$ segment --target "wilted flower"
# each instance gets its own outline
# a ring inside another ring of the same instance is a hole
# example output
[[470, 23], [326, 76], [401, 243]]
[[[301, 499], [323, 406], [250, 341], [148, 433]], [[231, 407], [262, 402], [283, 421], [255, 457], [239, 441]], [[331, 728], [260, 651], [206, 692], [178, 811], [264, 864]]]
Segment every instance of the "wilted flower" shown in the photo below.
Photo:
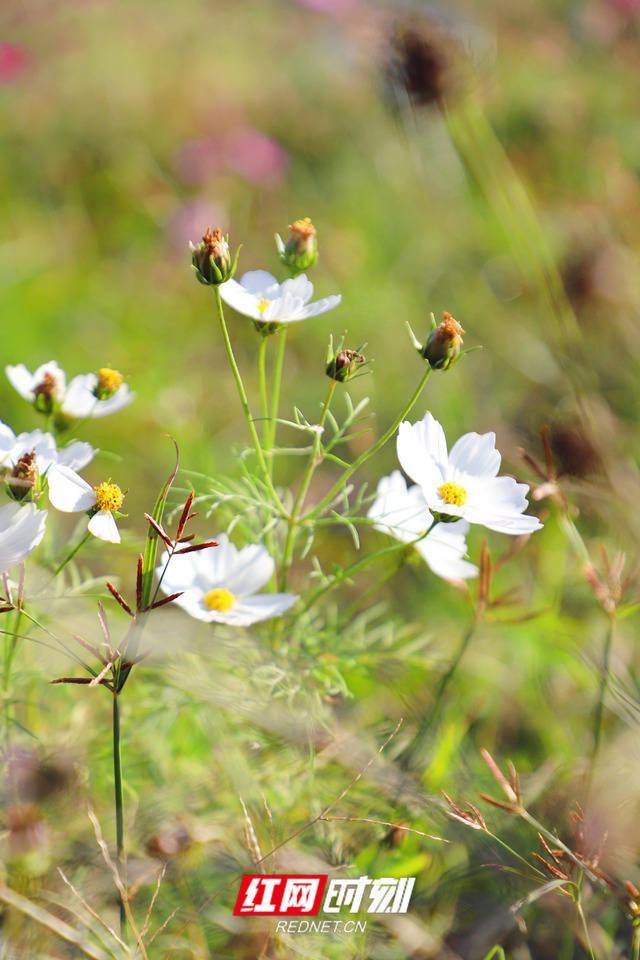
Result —
[[208, 228], [199, 244], [190, 243], [190, 248], [192, 252], [192, 264], [198, 280], [205, 285], [220, 285], [231, 279], [235, 274], [238, 252], [232, 261], [228, 239], [219, 228], [214, 229]]
[[345, 382], [355, 376], [361, 366], [365, 364], [366, 360], [363, 354], [355, 350], [341, 348], [331, 354], [326, 367], [326, 373], [328, 377], [339, 382]]
[[507, 476], [497, 477], [501, 461], [500, 453], [495, 449], [495, 436], [493, 432], [482, 435], [471, 433], [463, 435], [448, 453], [444, 431], [440, 423], [428, 412], [422, 421], [412, 424], [406, 421], [400, 424], [397, 442], [397, 453], [402, 468], [421, 488], [428, 507], [435, 516], [441, 518], [463, 518], [496, 531], [514, 535], [531, 533], [543, 526], [536, 517], [522, 515], [528, 504], [526, 498], [529, 487]]
[[341, 295], [332, 295], [310, 304], [314, 289], [313, 285], [304, 274], [293, 279], [289, 279], [280, 284], [272, 274], [262, 270], [255, 270], [244, 274], [239, 282], [232, 279], [220, 287], [220, 293], [224, 301], [238, 312], [253, 319], [261, 332], [271, 333], [281, 324], [299, 322], [311, 317], [320, 315], [336, 307], [341, 301]]
[[451, 87], [451, 60], [442, 35], [431, 21], [426, 18], [412, 17], [400, 23], [396, 28], [391, 40], [391, 54], [388, 69], [391, 81], [402, 86], [412, 105], [419, 107], [440, 106]]
[[10, 382], [20, 395], [33, 404], [40, 413], [59, 415], [62, 426], [65, 419], [99, 418], [118, 411], [129, 404], [133, 400], [133, 395], [119, 372], [107, 367], [102, 368], [97, 375], [93, 373], [75, 376], [67, 386], [65, 373], [53, 360], [42, 365], [32, 373], [22, 364], [6, 366], [6, 373]]
[[250, 545], [238, 550], [225, 533], [212, 538], [219, 543], [217, 549], [176, 555], [170, 558], [168, 552], [162, 555], [157, 573], [163, 592], [169, 595], [180, 594], [174, 601], [195, 619], [243, 627], [284, 614], [297, 600], [297, 596], [287, 593], [257, 593], [272, 577], [275, 567], [274, 561], [262, 545]]
[[90, 463], [97, 451], [88, 443], [83, 441], [75, 441], [59, 449], [52, 434], [44, 432], [38, 429], [16, 435], [8, 425], [0, 421], [0, 467], [14, 468], [22, 457], [31, 453], [35, 454], [37, 469], [41, 475], [45, 474], [51, 465], [55, 463], [66, 465], [77, 471]]
[[294, 221], [289, 227], [289, 237], [285, 243], [279, 235], [275, 235], [276, 245], [281, 262], [285, 265], [293, 277], [305, 272], [316, 264], [318, 256], [317, 230], [309, 218], [304, 218]]
[[38, 510], [34, 503], [21, 504], [15, 502], [6, 504], [0, 507], [0, 574], [5, 573], [14, 565], [22, 561], [38, 546], [44, 535], [47, 515], [47, 511]]
[[79, 512], [86, 512], [90, 514], [88, 529], [95, 537], [113, 543], [119, 543], [121, 538], [114, 517], [121, 515], [119, 511], [124, 501], [124, 494], [118, 485], [108, 480], [93, 487], [71, 468], [60, 465], [53, 465], [48, 473], [49, 499], [54, 507], [62, 512], [72, 513]]
[[416, 485], [409, 487], [400, 471], [396, 470], [379, 481], [375, 500], [368, 511], [368, 517], [373, 520], [376, 529], [404, 543], [415, 541], [414, 546], [429, 567], [435, 574], [448, 580], [468, 579], [477, 575], [479, 568], [464, 559], [467, 549], [465, 536], [470, 526], [464, 519], [453, 523], [437, 524], [426, 537], [423, 536], [434, 521], [420, 487]]

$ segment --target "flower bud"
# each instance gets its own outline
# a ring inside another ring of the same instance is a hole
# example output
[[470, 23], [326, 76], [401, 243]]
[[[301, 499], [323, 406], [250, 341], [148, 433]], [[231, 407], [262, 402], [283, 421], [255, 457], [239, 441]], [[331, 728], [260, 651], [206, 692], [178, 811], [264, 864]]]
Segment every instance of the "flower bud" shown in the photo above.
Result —
[[331, 358], [326, 367], [326, 375], [337, 382], [345, 382], [352, 378], [356, 373], [359, 367], [366, 362], [364, 355], [356, 351], [349, 349], [339, 349]]
[[448, 312], [444, 312], [441, 323], [433, 328], [428, 337], [425, 345], [421, 352], [422, 356], [428, 361], [432, 369], [447, 370], [454, 362], [458, 358], [463, 341], [464, 330], [458, 321]]
[[37, 485], [39, 477], [35, 451], [31, 451], [24, 454], [18, 459], [10, 474], [8, 483], [11, 494], [17, 500], [23, 500], [34, 490]]
[[289, 236], [285, 244], [277, 233], [276, 236], [276, 245], [281, 262], [287, 267], [292, 277], [299, 275], [314, 266], [318, 258], [317, 232], [315, 227], [309, 218], [303, 218], [295, 221], [289, 226]]
[[192, 264], [198, 280], [205, 285], [220, 285], [234, 276], [237, 264], [237, 256], [232, 260], [227, 236], [223, 235], [221, 230], [208, 228], [201, 241], [198, 245], [190, 244], [192, 255]]

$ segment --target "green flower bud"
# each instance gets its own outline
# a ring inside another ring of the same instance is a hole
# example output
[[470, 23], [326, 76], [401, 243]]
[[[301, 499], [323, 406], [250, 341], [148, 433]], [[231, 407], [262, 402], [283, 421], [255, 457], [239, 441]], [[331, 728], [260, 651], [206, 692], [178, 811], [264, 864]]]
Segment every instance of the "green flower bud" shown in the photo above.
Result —
[[433, 327], [423, 347], [412, 335], [414, 344], [421, 356], [428, 361], [432, 369], [447, 370], [458, 358], [463, 341], [464, 330], [459, 322], [448, 312], [443, 312], [441, 324], [436, 325], [432, 314]]
[[223, 235], [221, 230], [208, 228], [199, 244], [195, 245], [190, 242], [190, 247], [192, 254], [192, 263], [198, 281], [206, 285], [219, 285], [232, 278], [236, 272], [238, 254], [232, 259], [227, 235]]
[[339, 349], [331, 358], [326, 367], [326, 373], [328, 377], [342, 383], [347, 381], [355, 375], [360, 367], [366, 362], [364, 355], [356, 351], [349, 349]]
[[295, 221], [289, 226], [289, 236], [285, 244], [278, 234], [276, 234], [276, 244], [280, 260], [293, 277], [305, 272], [315, 265], [318, 258], [317, 230], [309, 218], [303, 218]]

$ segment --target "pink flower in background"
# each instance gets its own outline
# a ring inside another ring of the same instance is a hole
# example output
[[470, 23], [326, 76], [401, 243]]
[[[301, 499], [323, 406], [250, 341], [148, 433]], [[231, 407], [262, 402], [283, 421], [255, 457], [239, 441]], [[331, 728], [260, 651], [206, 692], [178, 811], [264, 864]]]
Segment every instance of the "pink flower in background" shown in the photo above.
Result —
[[177, 161], [180, 172], [184, 179], [192, 183], [203, 184], [220, 174], [236, 174], [255, 184], [275, 183], [283, 178], [288, 165], [288, 157], [283, 147], [273, 139], [256, 129], [249, 127], [239, 127], [219, 137], [209, 137], [191, 140], [184, 144], [179, 152]]
[[0, 42], [0, 84], [10, 83], [22, 74], [28, 65], [29, 59], [28, 55], [24, 48], [20, 46], [6, 42]]
[[337, 15], [349, 12], [355, 8], [357, 4], [357, 0], [297, 0], [298, 4], [308, 8], [319, 12]]
[[607, 0], [607, 5], [612, 8], [618, 13], [625, 15], [632, 15], [640, 13], [640, 0]]
[[197, 241], [208, 226], [227, 222], [227, 215], [225, 209], [204, 198], [198, 198], [185, 203], [174, 211], [170, 217], [167, 227], [167, 234], [170, 244], [183, 257], [189, 241]]

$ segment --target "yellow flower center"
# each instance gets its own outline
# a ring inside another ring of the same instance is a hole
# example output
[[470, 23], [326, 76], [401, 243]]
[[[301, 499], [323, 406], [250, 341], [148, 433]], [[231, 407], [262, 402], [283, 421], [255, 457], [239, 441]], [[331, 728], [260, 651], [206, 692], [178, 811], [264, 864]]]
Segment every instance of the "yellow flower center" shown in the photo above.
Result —
[[465, 488], [458, 484], [451, 482], [446, 482], [439, 487], [437, 491], [439, 495], [446, 503], [460, 507], [464, 505], [467, 499], [467, 492]]
[[103, 367], [98, 370], [98, 381], [97, 390], [100, 395], [111, 395], [117, 391], [124, 381], [123, 375], [117, 370], [107, 367]]
[[96, 508], [101, 511], [117, 511], [122, 506], [124, 499], [124, 495], [119, 486], [110, 482], [103, 482], [93, 488], [96, 496]]
[[258, 310], [261, 314], [264, 314], [268, 307], [271, 301], [265, 298], [261, 298], [258, 302], [257, 306]]
[[221, 612], [227, 612], [235, 606], [236, 602], [236, 597], [232, 592], [225, 588], [214, 588], [206, 593], [203, 598], [205, 605], [209, 610]]

